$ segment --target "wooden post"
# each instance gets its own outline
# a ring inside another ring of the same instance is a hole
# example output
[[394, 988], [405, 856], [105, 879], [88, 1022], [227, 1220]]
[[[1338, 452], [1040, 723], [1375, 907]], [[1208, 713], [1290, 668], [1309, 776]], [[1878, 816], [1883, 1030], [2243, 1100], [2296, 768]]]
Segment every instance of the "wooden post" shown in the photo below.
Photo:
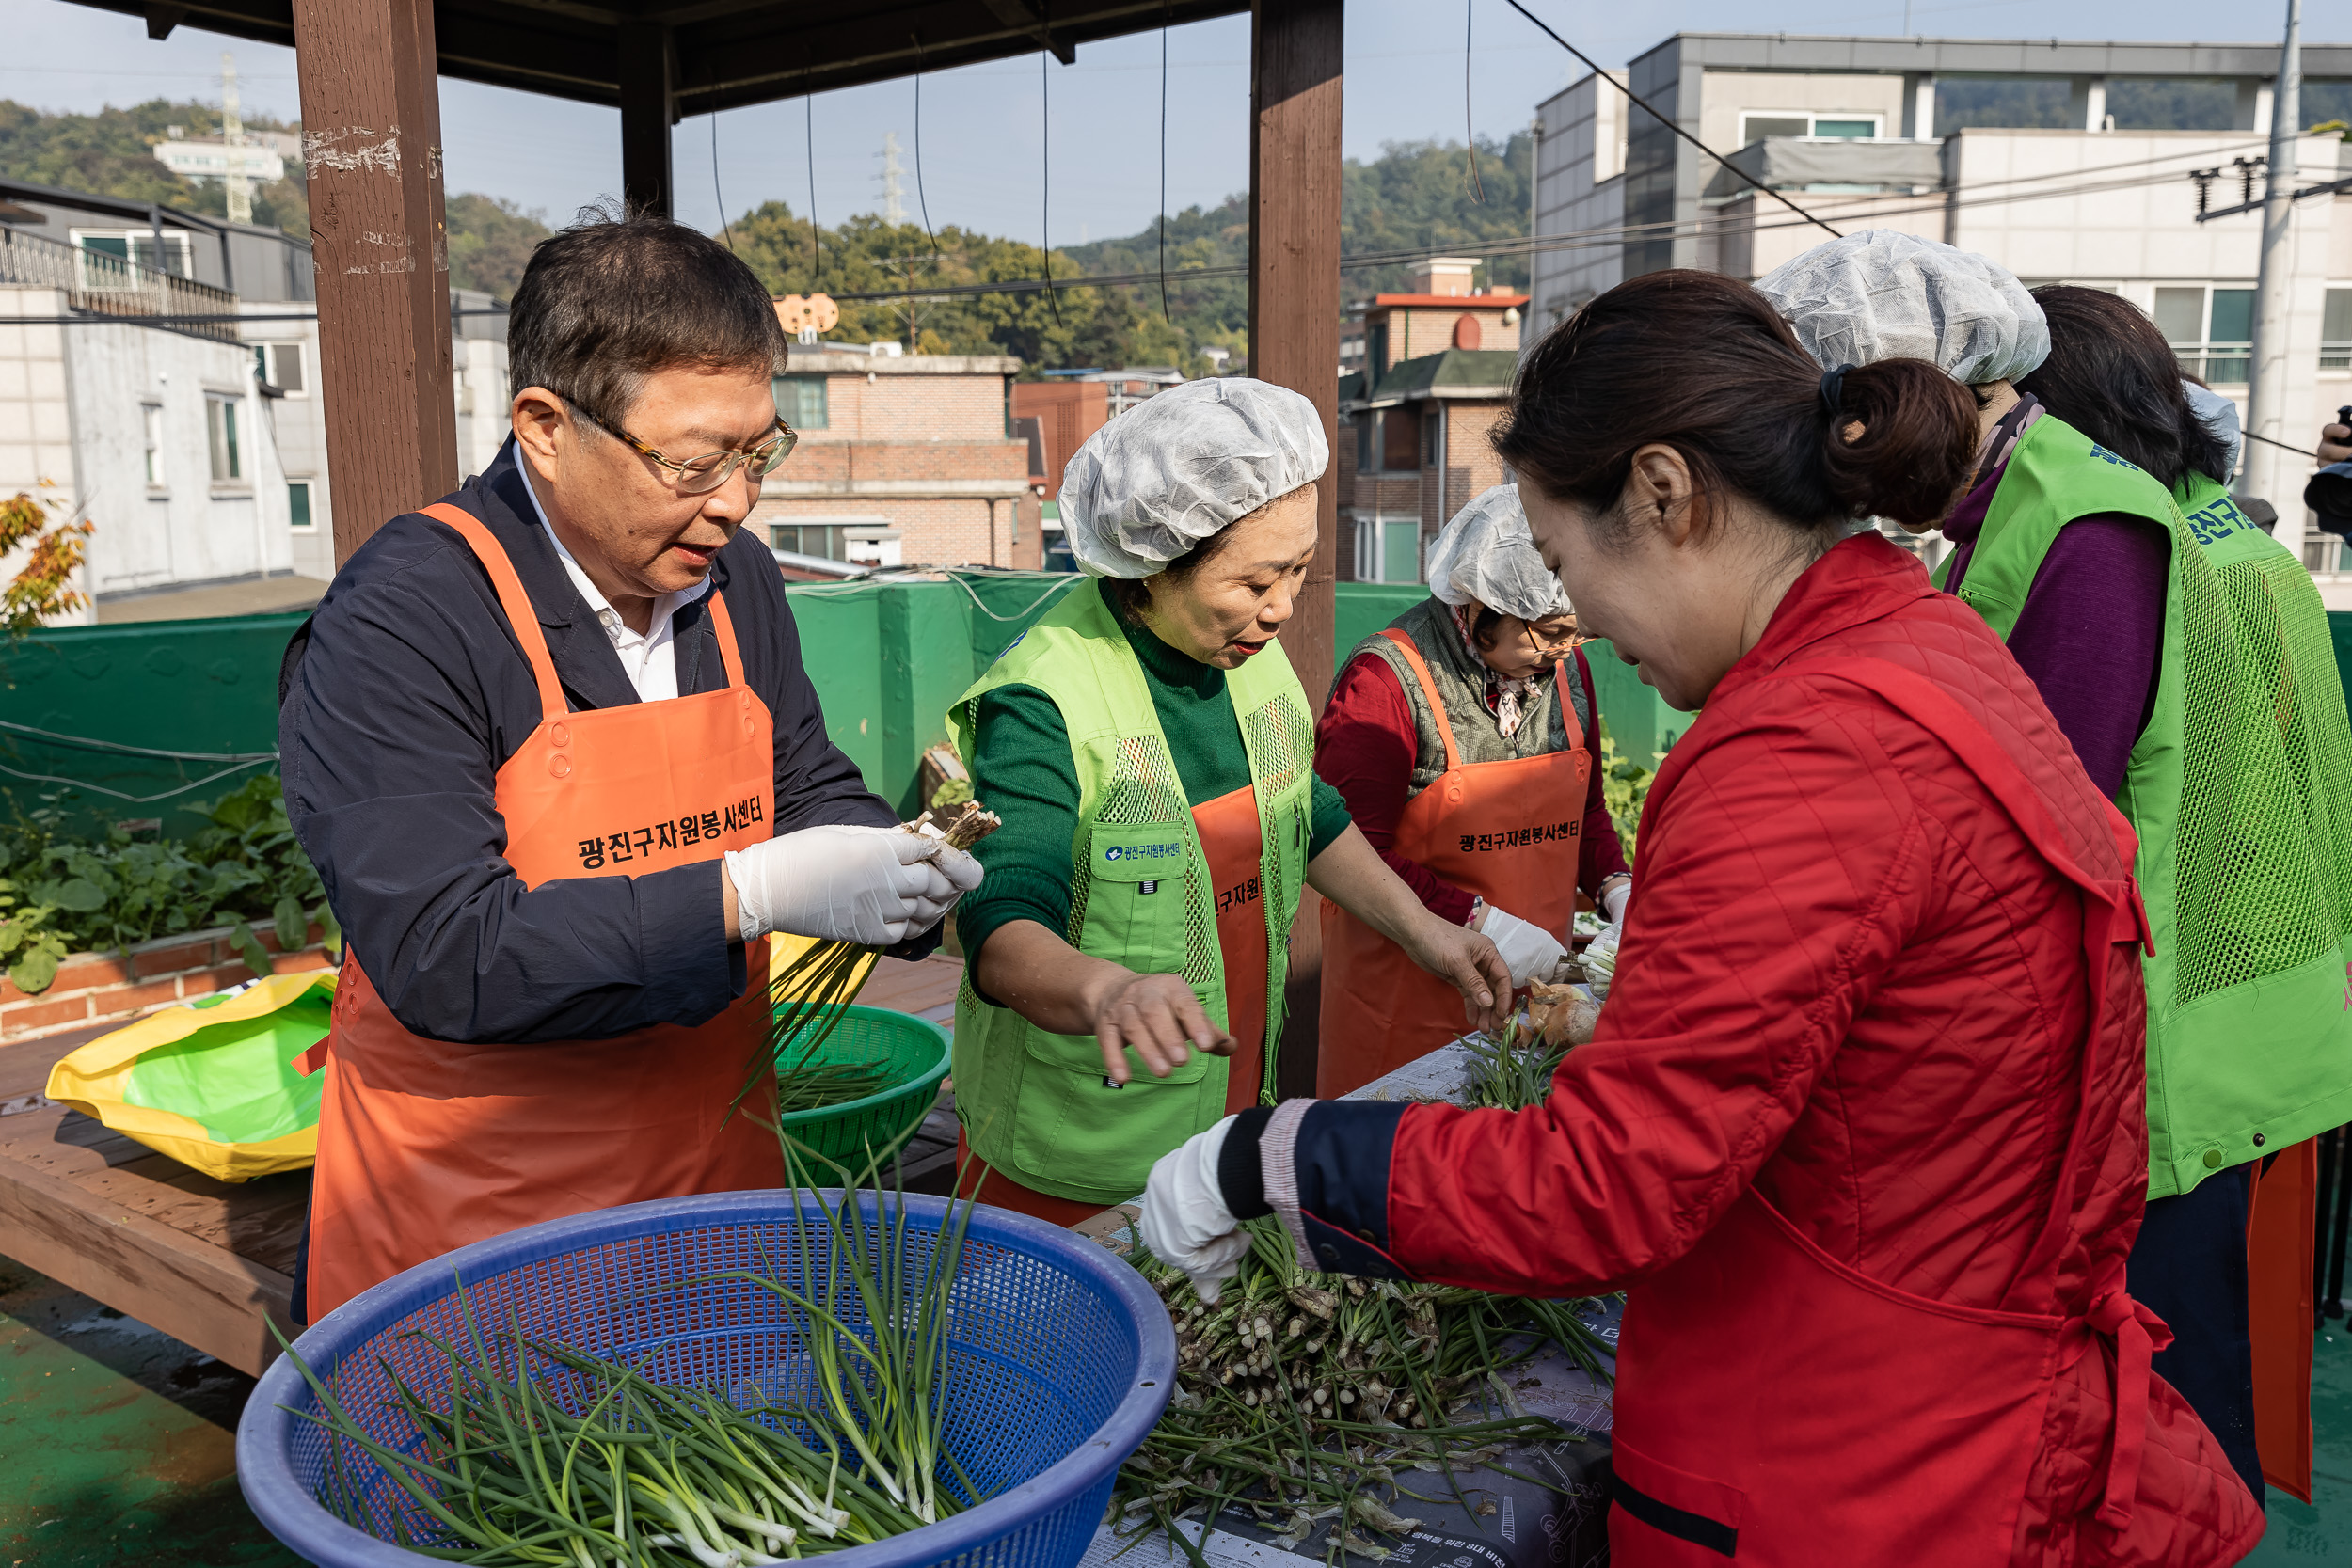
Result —
[[383, 522], [452, 492], [458, 483], [433, 0], [293, 0], [320, 326], [321, 364], [337, 562], [344, 562]]
[[674, 214], [675, 198], [671, 132], [675, 119], [675, 66], [674, 40], [669, 26], [624, 22], [618, 28], [618, 76], [622, 126], [622, 170], [624, 199], [630, 210], [668, 217]]
[[[1249, 246], [1249, 372], [1254, 377], [1297, 390], [1314, 402], [1328, 443], [1336, 450], [1343, 0], [1255, 0], [1252, 8], [1252, 105]], [[1313, 706], [1320, 712], [1334, 673], [1334, 589], [1338, 529], [1335, 465], [1320, 484], [1319, 544], [1296, 610], [1282, 642]], [[1305, 891], [1290, 943], [1289, 1018], [1279, 1072], [1279, 1091], [1286, 1097], [1312, 1094], [1317, 1053], [1321, 958], [1319, 895]]]

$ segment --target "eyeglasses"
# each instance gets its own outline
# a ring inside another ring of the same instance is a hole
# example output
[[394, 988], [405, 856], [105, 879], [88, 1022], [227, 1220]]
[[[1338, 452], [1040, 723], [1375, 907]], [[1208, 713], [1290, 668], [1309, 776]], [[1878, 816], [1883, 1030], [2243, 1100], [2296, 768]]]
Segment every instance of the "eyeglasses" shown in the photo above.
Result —
[[590, 422], [676, 475], [676, 486], [682, 495], [707, 494], [725, 483], [739, 465], [747, 467], [749, 482], [755, 486], [772, 472], [796, 447], [799, 435], [779, 417], [771, 435], [751, 450], [727, 449], [683, 461], [675, 460], [581, 404], [567, 399], [570, 406]]
[[1563, 658], [1593, 639], [1573, 627], [1555, 639], [1544, 637], [1533, 623], [1524, 623], [1528, 639], [1540, 656], [1555, 658]]

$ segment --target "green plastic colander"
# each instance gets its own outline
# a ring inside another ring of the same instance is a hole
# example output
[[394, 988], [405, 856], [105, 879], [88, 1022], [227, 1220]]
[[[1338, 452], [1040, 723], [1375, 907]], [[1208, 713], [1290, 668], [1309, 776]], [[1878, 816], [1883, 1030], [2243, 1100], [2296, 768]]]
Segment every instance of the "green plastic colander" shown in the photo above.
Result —
[[[813, 1064], [874, 1066], [889, 1073], [893, 1086], [861, 1098], [824, 1107], [787, 1113], [778, 1119], [783, 1132], [824, 1157], [847, 1164], [864, 1163], [869, 1149], [882, 1149], [897, 1140], [928, 1115], [949, 1066], [950, 1031], [935, 1023], [902, 1012], [853, 1005], [846, 1008], [836, 1026], [808, 1059]], [[780, 1061], [799, 1060], [797, 1037], [778, 1053]]]

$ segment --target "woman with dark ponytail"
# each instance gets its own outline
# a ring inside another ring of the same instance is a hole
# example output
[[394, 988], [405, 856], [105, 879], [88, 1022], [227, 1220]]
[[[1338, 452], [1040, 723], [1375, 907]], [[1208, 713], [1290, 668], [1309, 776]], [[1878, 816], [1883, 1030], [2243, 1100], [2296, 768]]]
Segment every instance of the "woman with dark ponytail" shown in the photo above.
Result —
[[1647, 274], [1602, 295], [1533, 350], [1497, 437], [1538, 542], [1589, 629], [1677, 706], [1702, 710], [1661, 767], [1642, 822], [1640, 878], [1597, 1037], [1569, 1053], [1545, 1103], [1520, 1112], [1301, 1100], [1228, 1118], [1155, 1164], [1143, 1207], [1144, 1240], [1212, 1294], [1246, 1248], [1240, 1219], [1278, 1213], [1305, 1267], [1549, 1296], [1628, 1291], [1615, 1395], [1612, 1546], [1618, 1568], [1703, 1564], [2224, 1564], [2259, 1538], [2262, 1519], [2212, 1437], [2147, 1365], [2156, 1326], [2124, 1291], [2124, 1260], [2141, 1209], [2144, 1014], [2128, 835], [1994, 633], [1859, 518], [1931, 522], [1966, 478], [1976, 440], [1973, 400], [1931, 363], [1898, 359], [1825, 374], [1753, 288], [1710, 273]]
[[[2224, 487], [2236, 468], [2234, 407], [2182, 376], [2173, 351], [2146, 313], [2111, 293], [2059, 285], [2034, 291], [2050, 330], [2050, 356], [2018, 385], [2068, 424], [2169, 488], [2183, 515], [2176, 526], [2179, 686], [2180, 809], [2167, 871], [2176, 891], [2148, 895], [2152, 912], [2169, 902], [2177, 930], [2173, 985], [2152, 987], [2150, 1121], [2166, 1152], [2129, 1264], [2130, 1290], [2165, 1318], [2176, 1338], [2154, 1364], [2187, 1397], [2257, 1490], [2263, 1474], [2309, 1499], [2312, 1312], [2308, 1262], [2318, 1165], [2313, 1137], [2352, 1117], [2352, 1018], [2339, 999], [2352, 922], [2352, 737], [2323, 603], [2299, 557], [2251, 519]], [[2166, 991], [2196, 1006], [2169, 1020]]]

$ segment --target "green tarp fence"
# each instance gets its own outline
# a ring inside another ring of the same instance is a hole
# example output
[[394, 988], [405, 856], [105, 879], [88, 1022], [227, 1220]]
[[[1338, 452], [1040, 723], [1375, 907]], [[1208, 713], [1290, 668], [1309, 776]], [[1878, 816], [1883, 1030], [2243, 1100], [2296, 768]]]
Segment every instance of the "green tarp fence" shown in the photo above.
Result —
[[[158, 818], [168, 836], [192, 833], [203, 821], [183, 808], [216, 798], [276, 761], [276, 683], [282, 651], [301, 614], [64, 628], [0, 646], [0, 813], [60, 807], [80, 826]], [[1044, 574], [992, 573], [929, 581], [797, 585], [789, 591], [808, 668], [823, 703], [831, 734], [879, 793], [911, 816], [922, 752], [946, 740], [946, 708], [1008, 644], [1048, 610], [1076, 579]], [[1668, 706], [1601, 642], [1587, 647], [1601, 714], [1627, 759], [1652, 767], [1692, 718]], [[1343, 654], [1424, 596], [1420, 585], [1339, 584], [1336, 643]], [[2328, 614], [2339, 667], [2352, 695], [2352, 611]]]

